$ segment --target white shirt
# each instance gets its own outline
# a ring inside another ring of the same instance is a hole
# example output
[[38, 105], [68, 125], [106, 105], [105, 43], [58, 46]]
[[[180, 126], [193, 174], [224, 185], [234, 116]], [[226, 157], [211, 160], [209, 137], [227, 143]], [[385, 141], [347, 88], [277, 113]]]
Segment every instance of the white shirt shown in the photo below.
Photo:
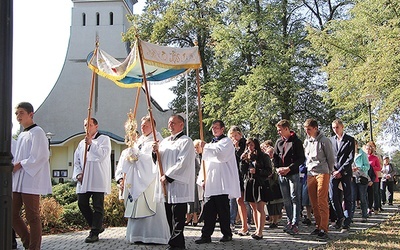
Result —
[[[194, 202], [195, 184], [195, 151], [192, 139], [185, 135], [182, 136], [173, 140], [169, 140], [169, 138], [164, 139], [159, 145], [159, 154], [161, 158], [162, 167], [165, 175], [175, 180], [171, 183], [166, 183], [167, 195], [167, 202], [171, 204]], [[155, 199], [159, 202], [165, 199], [160, 182], [156, 181], [156, 190]]]
[[[207, 197], [224, 194], [228, 194], [230, 198], [235, 198], [240, 197], [241, 194], [236, 159], [234, 146], [232, 142], [227, 136], [215, 143], [207, 143], [204, 147], [202, 157], [205, 163], [201, 167], [205, 166], [206, 172], [204, 196]], [[200, 185], [204, 180], [204, 170], [200, 169], [199, 176], [196, 184]]]
[[28, 194], [44, 195], [52, 193], [49, 158], [49, 142], [42, 128], [38, 126], [36, 126], [26, 131], [24, 131], [19, 134], [15, 150], [13, 162], [16, 163], [20, 162], [22, 167], [14, 173], [12, 175], [12, 182], [13, 192], [18, 192]]
[[[87, 159], [83, 177], [82, 183], [78, 182], [77, 184], [76, 193], [97, 192], [103, 192], [107, 194], [111, 194], [111, 162], [110, 158], [111, 152], [111, 142], [109, 137], [105, 135], [101, 135], [96, 138], [92, 139], [92, 142], [87, 153]], [[85, 142], [86, 141], [82, 140], [75, 151], [74, 156], [74, 166], [73, 179], [76, 180], [77, 175], [83, 173], [84, 157], [85, 146]]]

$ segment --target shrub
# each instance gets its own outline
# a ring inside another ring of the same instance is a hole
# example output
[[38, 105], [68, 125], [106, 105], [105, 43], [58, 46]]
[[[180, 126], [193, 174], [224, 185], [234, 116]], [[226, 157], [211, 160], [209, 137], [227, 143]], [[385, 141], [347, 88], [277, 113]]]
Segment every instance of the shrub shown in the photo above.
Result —
[[113, 181], [111, 194], [105, 196], [104, 203], [105, 214], [104, 217], [104, 223], [108, 226], [126, 226], [126, 220], [124, 217], [124, 210], [125, 210], [123, 202], [119, 200], [119, 192], [118, 188], [114, 182]]
[[[53, 194], [41, 197], [41, 202], [43, 209], [41, 216], [44, 233], [54, 233], [75, 230], [80, 230], [88, 228], [87, 222], [81, 213], [78, 207], [76, 189], [76, 183], [72, 182], [67, 182], [63, 184], [60, 183], [53, 186]], [[126, 226], [126, 220], [124, 217], [124, 207], [123, 202], [119, 200], [118, 188], [114, 180], [112, 183], [112, 190], [111, 194], [105, 196], [104, 203], [104, 226]]]
[[74, 228], [82, 229], [86, 227], [87, 225], [85, 219], [81, 213], [78, 206], [77, 201], [76, 201], [72, 203], [64, 206], [64, 211], [62, 215], [62, 219], [63, 223]]
[[53, 193], [51, 196], [55, 198], [59, 204], [63, 205], [70, 204], [76, 201], [77, 201], [76, 187], [76, 183], [74, 182], [65, 182], [64, 184], [60, 183], [53, 186]]
[[46, 197], [40, 200], [40, 216], [44, 232], [45, 231], [49, 230], [52, 228], [56, 227], [60, 224], [61, 220], [61, 215], [63, 212], [63, 208], [54, 198], [50, 197]]

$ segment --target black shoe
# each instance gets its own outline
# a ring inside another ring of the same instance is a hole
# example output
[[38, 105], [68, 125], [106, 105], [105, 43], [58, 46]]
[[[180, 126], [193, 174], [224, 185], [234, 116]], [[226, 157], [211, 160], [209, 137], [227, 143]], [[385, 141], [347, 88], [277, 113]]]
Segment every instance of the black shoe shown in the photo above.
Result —
[[99, 241], [99, 239], [98, 235], [96, 235], [92, 233], [90, 233], [88, 237], [85, 239], [85, 243], [93, 243]]
[[202, 237], [196, 240], [195, 241], [196, 244], [200, 244], [211, 243], [211, 238], [209, 237]]
[[312, 223], [310, 219], [306, 218], [301, 222], [304, 224], [308, 226], [310, 226]]
[[165, 249], [168, 250], [184, 250], [187, 248], [181, 247], [177, 247], [169, 246]]
[[189, 221], [185, 222], [185, 226], [188, 226], [192, 224], [192, 219]]
[[271, 223], [269, 226], [270, 229], [278, 228], [278, 225], [274, 223]]
[[334, 227], [337, 229], [340, 229], [342, 226], [345, 219], [346, 218], [340, 218], [342, 219], [338, 219]]
[[253, 237], [252, 238], [256, 240], [259, 240], [263, 239], [263, 235], [259, 236], [255, 234], [251, 236]]
[[105, 230], [106, 229], [102, 227], [99, 231], [99, 234], [103, 233]]
[[328, 240], [329, 238], [326, 232], [322, 231], [318, 233], [317, 238], [323, 240]]
[[321, 231], [322, 230], [316, 229], [309, 234], [311, 235], [318, 235]]
[[350, 230], [350, 226], [349, 225], [345, 225], [341, 228], [343, 229], [339, 232], [343, 233], [348, 232]]
[[218, 241], [223, 242], [227, 242], [232, 241], [232, 236], [224, 236]]

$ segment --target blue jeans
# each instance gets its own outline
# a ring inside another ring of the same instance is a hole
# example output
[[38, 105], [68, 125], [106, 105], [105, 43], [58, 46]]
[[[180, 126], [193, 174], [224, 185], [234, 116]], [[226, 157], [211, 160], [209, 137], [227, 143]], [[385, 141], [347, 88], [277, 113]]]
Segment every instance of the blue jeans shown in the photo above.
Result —
[[354, 217], [355, 209], [356, 205], [357, 193], [360, 200], [360, 205], [362, 214], [362, 218], [366, 218], [368, 217], [367, 213], [368, 215], [367, 208], [368, 210], [367, 191], [368, 185], [366, 184], [364, 185], [360, 183], [355, 183], [355, 181], [352, 181], [351, 186], [352, 184], [352, 192], [353, 200], [351, 213], [350, 218], [353, 219]]
[[279, 183], [282, 195], [286, 212], [288, 225], [290, 223], [293, 225], [298, 225], [299, 218], [301, 217], [301, 207], [300, 194], [302, 187], [300, 184], [299, 174], [293, 174], [295, 175], [283, 176], [279, 176]]
[[233, 225], [235, 224], [238, 210], [238, 206], [237, 203], [236, 198], [232, 198], [234, 199], [230, 199], [230, 224]]

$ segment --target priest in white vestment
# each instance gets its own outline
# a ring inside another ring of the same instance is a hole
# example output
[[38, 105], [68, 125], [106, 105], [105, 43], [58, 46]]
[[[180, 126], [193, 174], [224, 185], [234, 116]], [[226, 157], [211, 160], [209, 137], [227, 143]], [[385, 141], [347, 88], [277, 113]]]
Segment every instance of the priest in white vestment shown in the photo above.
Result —
[[[136, 142], [136, 122], [130, 118], [125, 125], [126, 135], [126, 141], [128, 148], [122, 151], [117, 168], [116, 175], [116, 179], [123, 188], [123, 193], [125, 208], [125, 212], [124, 216], [128, 219], [126, 234], [126, 240], [130, 243], [142, 243], [167, 244], [170, 237], [170, 231], [166, 216], [164, 202], [156, 202], [154, 198], [155, 184], [158, 174], [158, 172], [152, 161], [152, 147], [154, 140], [151, 124], [151, 119], [148, 115], [141, 119], [141, 130], [142, 134]], [[160, 133], [156, 132], [157, 141], [162, 141], [162, 137]]]
[[204, 204], [202, 213], [204, 221], [201, 238], [195, 241], [196, 244], [211, 243], [211, 236], [214, 231], [217, 217], [218, 215], [221, 232], [223, 236], [220, 240], [220, 242], [232, 241], [232, 232], [230, 226], [230, 212], [229, 199], [240, 197], [241, 194], [234, 146], [232, 142], [224, 133], [225, 125], [221, 120], [215, 120], [212, 125], [212, 132], [214, 137], [211, 143], [202, 142], [203, 152], [202, 159], [204, 162], [197, 181], [200, 186], [201, 183], [204, 187]]

